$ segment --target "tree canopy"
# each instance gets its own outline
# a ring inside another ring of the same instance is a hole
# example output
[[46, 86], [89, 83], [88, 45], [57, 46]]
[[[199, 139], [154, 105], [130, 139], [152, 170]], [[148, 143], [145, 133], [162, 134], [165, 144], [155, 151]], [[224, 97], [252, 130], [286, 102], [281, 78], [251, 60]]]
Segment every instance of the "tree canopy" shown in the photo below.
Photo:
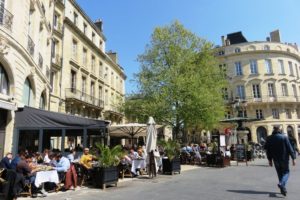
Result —
[[168, 26], [155, 28], [151, 38], [150, 44], [147, 45], [144, 53], [138, 56], [138, 60], [140, 63], [140, 70], [135, 76], [136, 80], [139, 84], [139, 88], [138, 95], [134, 95], [126, 100], [125, 113], [131, 117], [140, 120], [145, 120], [146, 116], [153, 116], [157, 122], [172, 125], [176, 134], [183, 128], [191, 127], [212, 128], [224, 115], [224, 103], [221, 90], [225, 86], [226, 82], [224, 77], [220, 71], [218, 63], [215, 57], [213, 44], [199, 37], [195, 34], [184, 28], [184, 26], [177, 21]]

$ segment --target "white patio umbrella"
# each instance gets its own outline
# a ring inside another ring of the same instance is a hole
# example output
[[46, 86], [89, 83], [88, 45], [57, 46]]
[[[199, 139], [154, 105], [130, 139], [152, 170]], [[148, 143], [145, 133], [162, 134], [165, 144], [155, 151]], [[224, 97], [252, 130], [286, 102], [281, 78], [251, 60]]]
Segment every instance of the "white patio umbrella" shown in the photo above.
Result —
[[135, 138], [137, 138], [141, 136], [144, 137], [147, 135], [147, 125], [145, 124], [134, 123], [131, 123], [127, 124], [113, 125], [109, 127], [109, 136], [113, 137], [130, 138], [131, 138], [133, 142], [134, 137]]
[[147, 154], [151, 152], [151, 151], [155, 151], [157, 144], [157, 131], [153, 117], [149, 117], [149, 119], [147, 124], [147, 128], [146, 145], [146, 150]]
[[154, 157], [154, 152], [156, 148], [157, 144], [157, 131], [154, 119], [152, 118], [154, 117], [149, 117], [149, 120], [147, 124], [147, 129], [146, 146], [147, 160], [148, 172], [150, 177], [156, 176], [157, 167], [156, 164], [157, 164]]

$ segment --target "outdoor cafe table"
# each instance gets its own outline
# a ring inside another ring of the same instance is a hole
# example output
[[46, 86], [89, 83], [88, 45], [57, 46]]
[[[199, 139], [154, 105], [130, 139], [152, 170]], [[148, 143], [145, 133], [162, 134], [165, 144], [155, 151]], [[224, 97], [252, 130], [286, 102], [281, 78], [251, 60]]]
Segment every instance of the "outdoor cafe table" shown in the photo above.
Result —
[[39, 171], [36, 173], [35, 186], [38, 187], [42, 184], [46, 182], [52, 182], [57, 184], [59, 183], [59, 179], [58, 174], [56, 170], [51, 170], [49, 171]]

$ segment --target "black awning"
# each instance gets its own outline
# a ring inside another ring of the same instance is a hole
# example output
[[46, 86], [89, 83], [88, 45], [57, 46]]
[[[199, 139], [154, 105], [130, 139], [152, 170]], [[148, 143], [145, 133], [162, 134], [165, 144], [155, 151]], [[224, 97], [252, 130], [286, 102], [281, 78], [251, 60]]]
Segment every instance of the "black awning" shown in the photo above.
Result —
[[81, 128], [93, 129], [104, 128], [108, 125], [108, 122], [103, 120], [98, 120], [81, 117], [60, 113], [48, 111], [38, 109], [29, 107], [25, 107], [16, 111], [15, 120], [15, 128], [34, 128], [32, 129], [40, 128], [64, 128], [68, 129], [72, 128], [76, 129]]

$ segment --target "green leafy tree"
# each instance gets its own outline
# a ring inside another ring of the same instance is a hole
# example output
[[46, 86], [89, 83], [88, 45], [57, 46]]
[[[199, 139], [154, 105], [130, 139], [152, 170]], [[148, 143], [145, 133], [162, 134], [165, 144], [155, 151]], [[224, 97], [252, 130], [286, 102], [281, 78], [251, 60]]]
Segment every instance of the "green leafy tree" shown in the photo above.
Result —
[[180, 131], [185, 130], [190, 127], [212, 128], [224, 115], [224, 104], [221, 91], [226, 82], [218, 67], [218, 63], [214, 55], [215, 54], [213, 44], [199, 37], [193, 33], [185, 29], [183, 25], [176, 21], [169, 26], [155, 28], [150, 44], [147, 45], [144, 53], [137, 58], [141, 67], [140, 72], [136, 74], [136, 79], [139, 84], [139, 93], [135, 97], [128, 100], [125, 105], [126, 113], [135, 116], [139, 119], [143, 119], [143, 116], [154, 116], [157, 122], [173, 125], [175, 137]]

